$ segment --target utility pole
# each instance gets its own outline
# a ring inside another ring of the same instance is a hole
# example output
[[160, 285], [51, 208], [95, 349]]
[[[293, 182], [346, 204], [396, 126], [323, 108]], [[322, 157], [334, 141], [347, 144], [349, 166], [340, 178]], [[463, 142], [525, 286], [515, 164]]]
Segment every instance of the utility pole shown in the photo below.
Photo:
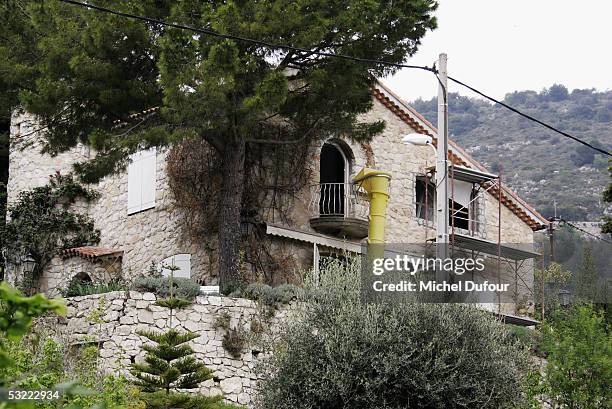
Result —
[[[436, 207], [437, 213], [436, 236], [436, 252], [439, 260], [445, 260], [448, 256], [448, 246], [449, 242], [448, 229], [449, 224], [448, 183], [448, 99], [447, 76], [447, 56], [444, 52], [439, 55], [438, 68], [438, 79], [439, 83], [438, 98], [438, 122], [436, 176]], [[444, 272], [439, 270], [435, 280], [445, 279]]]
[[556, 218], [554, 218], [549, 220], [548, 231], [550, 250], [550, 259], [549, 264], [555, 261], [554, 246], [554, 234], [555, 228], [554, 224], [556, 220]]

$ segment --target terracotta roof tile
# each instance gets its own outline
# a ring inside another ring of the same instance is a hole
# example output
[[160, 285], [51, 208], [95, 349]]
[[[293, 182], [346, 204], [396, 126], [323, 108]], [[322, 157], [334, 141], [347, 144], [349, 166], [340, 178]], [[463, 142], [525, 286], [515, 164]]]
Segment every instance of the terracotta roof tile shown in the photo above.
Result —
[[96, 259], [100, 257], [109, 256], [120, 256], [123, 254], [123, 250], [112, 249], [103, 247], [86, 246], [80, 247], [67, 249], [63, 250], [61, 254], [63, 258], [76, 257], [80, 257], [91, 261]]

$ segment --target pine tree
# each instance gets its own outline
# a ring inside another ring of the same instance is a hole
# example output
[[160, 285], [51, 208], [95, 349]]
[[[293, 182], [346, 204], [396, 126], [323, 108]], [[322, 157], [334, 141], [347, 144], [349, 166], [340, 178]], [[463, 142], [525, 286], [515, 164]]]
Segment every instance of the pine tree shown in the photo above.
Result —
[[[363, 122], [363, 114], [371, 110], [374, 76], [387, 77], [399, 68], [373, 61], [378, 60], [399, 64], [415, 53], [425, 32], [436, 27], [434, 0], [373, 1], [369, 0], [327, 1], [298, 0], [248, 1], [150, 1], [96, 0], [92, 4], [178, 24], [200, 27], [227, 35], [248, 37], [301, 49], [275, 49], [250, 42], [225, 39], [108, 14], [58, 1], [6, 0], [0, 3], [0, 102], [9, 110], [20, 107], [36, 116], [44, 130], [45, 151], [58, 154], [83, 142], [97, 149], [95, 157], [76, 168], [88, 182], [124, 168], [127, 156], [139, 149], [173, 144], [193, 138], [207, 143], [221, 159], [220, 184], [216, 197], [201, 197], [218, 203], [219, 279], [222, 293], [231, 292], [242, 280], [239, 264], [245, 186], [251, 169], [247, 157], [253, 145], [274, 147], [278, 144], [310, 144], [335, 134], [366, 142], [384, 129], [384, 121]], [[160, 108], [127, 129], [118, 132], [115, 124], [152, 107]], [[334, 54], [349, 54], [362, 60], [330, 58]]]
[[146, 392], [154, 392], [162, 389], [167, 396], [172, 390], [197, 388], [200, 383], [212, 377], [212, 372], [202, 363], [197, 361], [193, 354], [193, 349], [186, 343], [200, 336], [194, 333], [179, 333], [175, 328], [163, 333], [159, 333], [147, 331], [139, 331], [138, 334], [157, 344], [155, 345], [143, 345], [143, 349], [147, 352], [144, 363], [134, 363], [131, 367], [131, 374], [137, 378], [136, 384]]
[[586, 246], [583, 253], [582, 263], [579, 268], [578, 271], [576, 286], [576, 298], [587, 301], [594, 301], [597, 295], [598, 289], [598, 279], [597, 268], [594, 261], [591, 248]]

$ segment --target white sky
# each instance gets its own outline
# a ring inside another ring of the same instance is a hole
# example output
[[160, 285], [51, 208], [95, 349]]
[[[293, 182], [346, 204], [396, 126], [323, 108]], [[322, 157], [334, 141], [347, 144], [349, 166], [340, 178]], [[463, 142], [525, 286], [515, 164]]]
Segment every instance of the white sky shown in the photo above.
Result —
[[[436, 14], [439, 28], [426, 34], [418, 51], [407, 63], [431, 66], [441, 51], [448, 54], [448, 71], [450, 75], [496, 98], [503, 98], [507, 92], [530, 89], [538, 91], [555, 83], [560, 83], [568, 87], [570, 91], [575, 88], [595, 88], [600, 91], [612, 89], [612, 0], [441, 0]], [[408, 102], [420, 97], [429, 99], [437, 94], [437, 83], [432, 74], [422, 71], [405, 69], [384, 81]], [[469, 96], [476, 96], [468, 90], [449, 82], [449, 91]]]

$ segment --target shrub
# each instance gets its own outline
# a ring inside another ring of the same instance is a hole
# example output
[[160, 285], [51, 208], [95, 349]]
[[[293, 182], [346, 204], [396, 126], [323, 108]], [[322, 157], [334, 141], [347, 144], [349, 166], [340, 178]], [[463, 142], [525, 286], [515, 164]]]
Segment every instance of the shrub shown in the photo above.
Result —
[[259, 387], [259, 404], [262, 409], [341, 408], [458, 408], [462, 407], [501, 408], [510, 406], [521, 399], [522, 369], [527, 361], [526, 352], [509, 335], [505, 327], [488, 313], [466, 305], [436, 304], [363, 304], [360, 300], [360, 276], [358, 263], [350, 260], [348, 264], [331, 263], [321, 273], [318, 287], [308, 282], [309, 306], [301, 318], [289, 326], [281, 336], [274, 353], [261, 366], [263, 379]]
[[108, 283], [95, 283], [80, 281], [71, 281], [69, 285], [66, 289], [61, 290], [62, 297], [69, 297], [82, 296], [96, 294], [101, 294], [116, 291], [124, 291], [128, 289], [128, 287], [123, 281], [112, 281]]
[[589, 305], [579, 305], [566, 311], [561, 310], [556, 312], [551, 322], [543, 325], [543, 338], [542, 347], [547, 356], [548, 364], [545, 369], [543, 380], [546, 390], [546, 394], [549, 398], [553, 407], [584, 408], [597, 408], [610, 407], [610, 392], [612, 388], [612, 334], [608, 329], [602, 312], [598, 312]]
[[230, 294], [231, 297], [238, 297], [245, 298], [260, 302], [268, 306], [273, 306], [277, 304], [286, 304], [297, 299], [303, 298], [304, 290], [297, 286], [290, 284], [283, 284], [276, 287], [272, 287], [268, 285], [259, 283], [252, 283], [241, 289]]
[[[144, 292], [151, 292], [163, 297], [170, 297], [170, 285], [167, 277], [140, 277], [134, 280], [132, 287], [134, 290]], [[173, 296], [187, 300], [192, 300], [200, 294], [200, 286], [195, 282], [186, 278], [173, 278]]]

